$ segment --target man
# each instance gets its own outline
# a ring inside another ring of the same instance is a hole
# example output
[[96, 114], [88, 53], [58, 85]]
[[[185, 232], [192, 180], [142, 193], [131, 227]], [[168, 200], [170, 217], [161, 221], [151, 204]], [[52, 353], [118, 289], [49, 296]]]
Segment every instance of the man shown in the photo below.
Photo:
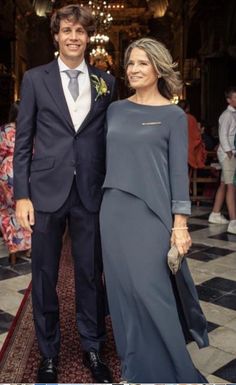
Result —
[[72, 251], [75, 267], [76, 305], [78, 327], [83, 351], [83, 362], [91, 371], [96, 382], [102, 383], [113, 382], [109, 370], [100, 357], [100, 349], [105, 337], [105, 329], [104, 290], [102, 282], [102, 267], [98, 215], [102, 194], [101, 188], [105, 171], [105, 143], [104, 126], [106, 109], [115, 96], [115, 82], [112, 76], [86, 64], [84, 56], [90, 33], [94, 33], [94, 20], [89, 11], [77, 5], [68, 5], [56, 11], [52, 16], [51, 29], [54, 40], [59, 50], [59, 58], [48, 64], [29, 70], [24, 75], [19, 115], [18, 115], [14, 164], [14, 185], [17, 219], [24, 228], [32, 231], [32, 288], [33, 310], [36, 333], [42, 358], [38, 372], [37, 382], [46, 383], [57, 383], [57, 367], [60, 344], [59, 311], [56, 288], [63, 233], [67, 221], [72, 244]]
[[[236, 164], [234, 140], [236, 132], [236, 87], [230, 87], [226, 90], [225, 95], [228, 105], [227, 109], [222, 113], [219, 119], [219, 147], [217, 153], [219, 162], [222, 169], [221, 178], [221, 182], [216, 193], [213, 209], [208, 219], [209, 223], [222, 224], [228, 224], [227, 232], [234, 234], [236, 234], [236, 212], [235, 191], [235, 187], [233, 183], [234, 175], [236, 167]], [[221, 213], [221, 209], [224, 201], [226, 195], [226, 203], [230, 221], [227, 220]]]

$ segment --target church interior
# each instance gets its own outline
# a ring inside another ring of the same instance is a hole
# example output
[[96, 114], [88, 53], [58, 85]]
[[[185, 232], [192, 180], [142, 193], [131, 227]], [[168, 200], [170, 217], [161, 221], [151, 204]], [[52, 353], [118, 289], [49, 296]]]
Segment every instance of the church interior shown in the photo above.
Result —
[[[190, 104], [190, 110], [198, 122], [203, 122], [212, 128], [212, 134], [217, 139], [219, 116], [226, 107], [224, 92], [228, 86], [236, 86], [236, 0], [26, 0], [1, 0], [0, 13], [0, 126], [7, 121], [9, 108], [13, 101], [19, 100], [21, 83], [25, 71], [53, 60], [57, 55], [50, 32], [50, 18], [54, 11], [64, 5], [73, 3], [89, 7], [95, 16], [96, 24], [96, 33], [90, 40], [86, 55], [87, 62], [114, 75], [118, 80], [118, 92], [121, 99], [126, 98], [130, 91], [125, 82], [124, 69], [124, 53], [129, 43], [141, 37], [153, 37], [166, 45], [178, 67], [183, 80], [182, 94], [175, 97], [172, 102], [176, 103], [181, 99], [187, 99]], [[189, 220], [189, 226], [193, 244], [186, 257], [196, 286], [201, 305], [208, 322], [209, 347], [199, 350], [194, 342], [188, 342], [188, 349], [196, 367], [204, 374], [209, 383], [236, 383], [236, 235], [227, 233], [225, 224], [208, 224], [208, 218], [213, 204], [214, 196], [219, 180], [219, 172], [217, 168], [212, 171], [217, 161], [215, 151], [207, 151], [208, 163], [200, 173], [194, 169], [190, 175], [190, 193], [192, 201], [192, 214]], [[0, 350], [0, 383], [34, 383], [39, 359], [31, 318], [32, 314], [30, 301], [31, 281], [31, 259], [23, 255], [18, 257], [14, 264], [9, 263], [7, 249], [0, 236]], [[64, 371], [59, 373], [60, 383], [88, 383], [92, 381], [88, 371], [84, 373], [82, 368], [67, 375], [65, 364]], [[63, 299], [67, 314], [72, 284], [67, 282], [66, 276], [70, 273], [70, 267], [65, 266], [64, 270], [60, 272], [60, 289]], [[119, 365], [115, 351], [111, 357], [107, 356], [115, 374], [115, 378], [119, 380]], [[69, 347], [75, 337], [65, 333], [64, 342], [66, 346], [64, 354], [71, 354]], [[69, 323], [74, 328], [73, 321], [65, 317], [63, 329], [67, 331]], [[109, 343], [114, 350], [114, 341], [110, 335]]]
[[[215, 126], [219, 115], [225, 106], [224, 93], [225, 88], [236, 83], [235, 73], [236, 59], [236, 33], [235, 20], [236, 6], [234, 0], [131, 0], [118, 0], [106, 1], [94, 0], [92, 1], [81, 1], [81, 5], [89, 5], [96, 14], [97, 22], [97, 36], [91, 43], [88, 51], [88, 60], [93, 64], [99, 65], [111, 71], [120, 80], [120, 98], [125, 95], [124, 85], [121, 81], [124, 77], [123, 64], [124, 51], [130, 42], [142, 36], [151, 36], [164, 43], [170, 51], [174, 59], [178, 64], [184, 83], [183, 93], [182, 97], [189, 99], [192, 113], [198, 120], [204, 120]], [[49, 21], [53, 10], [74, 1], [56, 0], [1, 0], [0, 16], [0, 122], [4, 121], [11, 101], [19, 98], [20, 86], [23, 74], [28, 69], [48, 62], [53, 59], [55, 52], [49, 30]], [[109, 15], [105, 23], [100, 14]]]

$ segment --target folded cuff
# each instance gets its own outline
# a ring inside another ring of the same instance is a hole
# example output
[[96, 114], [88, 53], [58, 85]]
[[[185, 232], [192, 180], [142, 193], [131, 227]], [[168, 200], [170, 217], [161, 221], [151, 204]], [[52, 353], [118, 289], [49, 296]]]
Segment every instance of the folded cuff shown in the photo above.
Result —
[[182, 201], [172, 200], [172, 213], [174, 214], [178, 214], [191, 215], [191, 202], [189, 201]]

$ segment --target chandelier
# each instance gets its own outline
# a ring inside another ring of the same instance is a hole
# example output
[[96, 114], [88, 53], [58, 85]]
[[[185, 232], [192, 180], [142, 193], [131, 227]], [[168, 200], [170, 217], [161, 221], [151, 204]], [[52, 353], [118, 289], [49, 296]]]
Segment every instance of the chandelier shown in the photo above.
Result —
[[108, 42], [109, 40], [109, 36], [103, 34], [99, 34], [99, 33], [95, 35], [90, 38], [90, 42], [92, 43], [103, 44]]
[[90, 42], [92, 46], [90, 53], [90, 63], [94, 65], [100, 66], [101, 69], [107, 70], [107, 67], [112, 67], [112, 58], [107, 51], [106, 45], [109, 41], [109, 29], [114, 19], [113, 18], [114, 12], [122, 11], [125, 6], [125, 0], [120, 0], [116, 1], [116, 0], [111, 1], [107, 0], [90, 0], [86, 1], [81, 1], [80, 6], [84, 6], [89, 7], [95, 19], [96, 34], [90, 37]]
[[97, 33], [104, 33], [104, 31], [107, 31], [111, 24], [113, 20], [112, 11], [117, 10], [121, 10], [125, 7], [124, 6], [123, 2], [116, 2], [112, 3], [105, 0], [90, 0], [86, 2], [83, 2], [79, 5], [83, 6], [87, 6], [90, 8], [92, 13], [95, 18], [96, 29]]
[[90, 56], [96, 57], [95, 58], [99, 56], [99, 57], [104, 56], [102, 57], [106, 56], [104, 57], [108, 56], [108, 53], [105, 48], [98, 45], [95, 49], [94, 47], [90, 53]]
[[90, 53], [90, 64], [95, 66], [105, 71], [110, 72], [110, 68], [112, 68], [113, 64], [113, 60], [111, 55], [107, 52], [105, 47], [103, 46], [97, 45], [96, 48], [93, 48]]

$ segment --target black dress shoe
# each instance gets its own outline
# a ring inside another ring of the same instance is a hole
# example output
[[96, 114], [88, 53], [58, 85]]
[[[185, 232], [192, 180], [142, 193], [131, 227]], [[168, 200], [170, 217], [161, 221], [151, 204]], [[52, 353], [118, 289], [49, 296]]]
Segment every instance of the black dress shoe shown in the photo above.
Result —
[[99, 353], [95, 351], [91, 351], [89, 352], [84, 352], [83, 357], [83, 362], [86, 367], [89, 368], [96, 383], [111, 383], [113, 382], [111, 373], [109, 369], [106, 365], [101, 359]]
[[58, 358], [49, 358], [43, 357], [40, 364], [38, 371], [37, 379], [37, 383], [57, 383], [57, 370]]

